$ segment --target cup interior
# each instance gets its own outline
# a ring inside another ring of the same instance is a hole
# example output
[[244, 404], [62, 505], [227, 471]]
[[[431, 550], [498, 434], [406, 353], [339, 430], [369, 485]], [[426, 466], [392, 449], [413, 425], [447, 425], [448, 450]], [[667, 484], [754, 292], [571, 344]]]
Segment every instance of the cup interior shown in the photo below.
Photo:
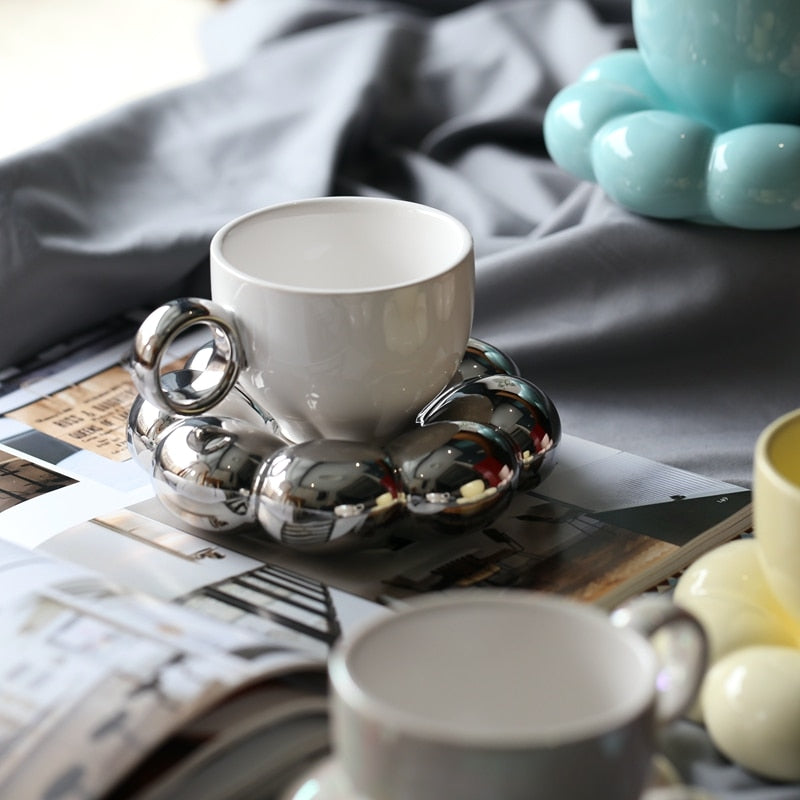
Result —
[[800, 490], [800, 412], [789, 417], [773, 431], [766, 444], [767, 457], [772, 466], [781, 477]]
[[211, 244], [212, 258], [222, 267], [238, 274], [242, 279], [287, 289], [307, 292], [346, 293], [386, 290], [416, 284], [448, 272], [469, 257], [472, 245], [470, 233], [458, 220], [442, 212], [416, 203], [382, 198], [330, 197], [295, 202], [259, 210], [232, 221], [217, 233]]
[[648, 643], [634, 632], [613, 627], [602, 612], [563, 599], [535, 596], [459, 598], [421, 605], [379, 622], [334, 655], [331, 667], [332, 685], [342, 700], [357, 712], [397, 731], [440, 742], [533, 746], [580, 740], [624, 725], [646, 709], [654, 696], [656, 673], [655, 657]]

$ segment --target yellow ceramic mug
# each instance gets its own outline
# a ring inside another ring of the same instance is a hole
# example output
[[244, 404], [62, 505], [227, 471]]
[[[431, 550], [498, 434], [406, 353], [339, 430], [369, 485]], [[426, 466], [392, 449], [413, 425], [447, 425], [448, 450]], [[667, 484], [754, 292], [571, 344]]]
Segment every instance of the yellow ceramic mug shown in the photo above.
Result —
[[800, 782], [800, 560], [800, 408], [777, 419], [761, 432], [755, 447], [753, 493], [754, 538], [730, 542], [705, 554], [687, 569], [676, 586], [674, 601], [696, 615], [704, 627], [710, 643], [711, 667], [706, 676], [699, 706], [710, 737], [721, 752], [747, 769], [772, 780]]
[[763, 570], [776, 597], [794, 615], [800, 617], [800, 408], [780, 417], [763, 430], [757, 442], [754, 457], [753, 507], [754, 525], [759, 546], [758, 551]]

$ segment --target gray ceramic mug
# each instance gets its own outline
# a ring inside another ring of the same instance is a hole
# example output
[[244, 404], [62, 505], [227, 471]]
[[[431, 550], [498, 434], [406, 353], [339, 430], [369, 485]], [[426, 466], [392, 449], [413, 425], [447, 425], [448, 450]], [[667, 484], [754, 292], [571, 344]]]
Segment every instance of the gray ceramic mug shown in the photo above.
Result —
[[[334, 755], [289, 792], [292, 800], [480, 800], [555, 800], [638, 800], [648, 783], [658, 726], [680, 715], [692, 702], [706, 666], [706, 639], [697, 620], [664, 597], [644, 598], [609, 615], [593, 607], [541, 593], [479, 591], [424, 597], [396, 614], [375, 619], [335, 648], [330, 664]], [[655, 649], [652, 636], [660, 637]]]

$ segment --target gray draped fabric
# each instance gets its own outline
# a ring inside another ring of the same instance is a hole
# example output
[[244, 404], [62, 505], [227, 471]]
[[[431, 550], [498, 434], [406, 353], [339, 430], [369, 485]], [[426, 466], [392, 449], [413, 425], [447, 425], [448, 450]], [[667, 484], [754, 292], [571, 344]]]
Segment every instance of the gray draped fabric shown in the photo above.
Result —
[[[756, 232], [646, 219], [621, 210], [597, 188], [573, 179], [550, 162], [542, 138], [542, 116], [555, 90], [576, 79], [591, 59], [631, 41], [628, 0], [416, 0], [233, 0], [220, 8], [203, 32], [211, 77], [124, 108], [0, 164], [0, 364], [12, 363], [109, 316], [184, 294], [208, 295], [206, 251], [214, 230], [239, 213], [279, 201], [329, 194], [391, 195], [440, 207], [466, 222], [477, 241], [478, 275], [474, 333], [507, 351], [558, 406], [567, 432], [745, 486], [750, 482], [752, 449], [759, 430], [780, 414], [800, 405], [800, 264], [800, 232]], [[713, 754], [699, 731], [680, 729], [673, 752], [695, 781], [719, 789], [722, 798], [800, 799], [798, 787], [766, 786]]]

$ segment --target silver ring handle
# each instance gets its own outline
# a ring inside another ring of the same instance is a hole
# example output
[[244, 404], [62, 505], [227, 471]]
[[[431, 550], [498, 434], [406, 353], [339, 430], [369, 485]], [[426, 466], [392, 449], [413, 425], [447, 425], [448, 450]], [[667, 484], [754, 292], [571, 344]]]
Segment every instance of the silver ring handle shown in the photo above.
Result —
[[656, 720], [660, 725], [676, 720], [689, 709], [696, 697], [702, 683], [708, 663], [708, 641], [702, 625], [695, 616], [674, 603], [668, 597], [643, 595], [624, 604], [611, 613], [612, 624], [621, 627], [630, 627], [652, 642], [661, 665], [658, 681], [655, 711]]
[[[228, 393], [235, 384], [240, 369], [244, 362], [243, 349], [232, 315], [214, 301], [190, 297], [170, 301], [151, 312], [141, 324], [134, 338], [130, 367], [134, 383], [140, 395], [161, 410], [188, 416], [202, 414], [217, 405]], [[204, 369], [191, 380], [177, 384], [173, 381], [168, 383], [163, 380], [161, 361], [175, 338], [188, 329], [201, 323], [208, 327], [212, 338], [212, 350]]]

